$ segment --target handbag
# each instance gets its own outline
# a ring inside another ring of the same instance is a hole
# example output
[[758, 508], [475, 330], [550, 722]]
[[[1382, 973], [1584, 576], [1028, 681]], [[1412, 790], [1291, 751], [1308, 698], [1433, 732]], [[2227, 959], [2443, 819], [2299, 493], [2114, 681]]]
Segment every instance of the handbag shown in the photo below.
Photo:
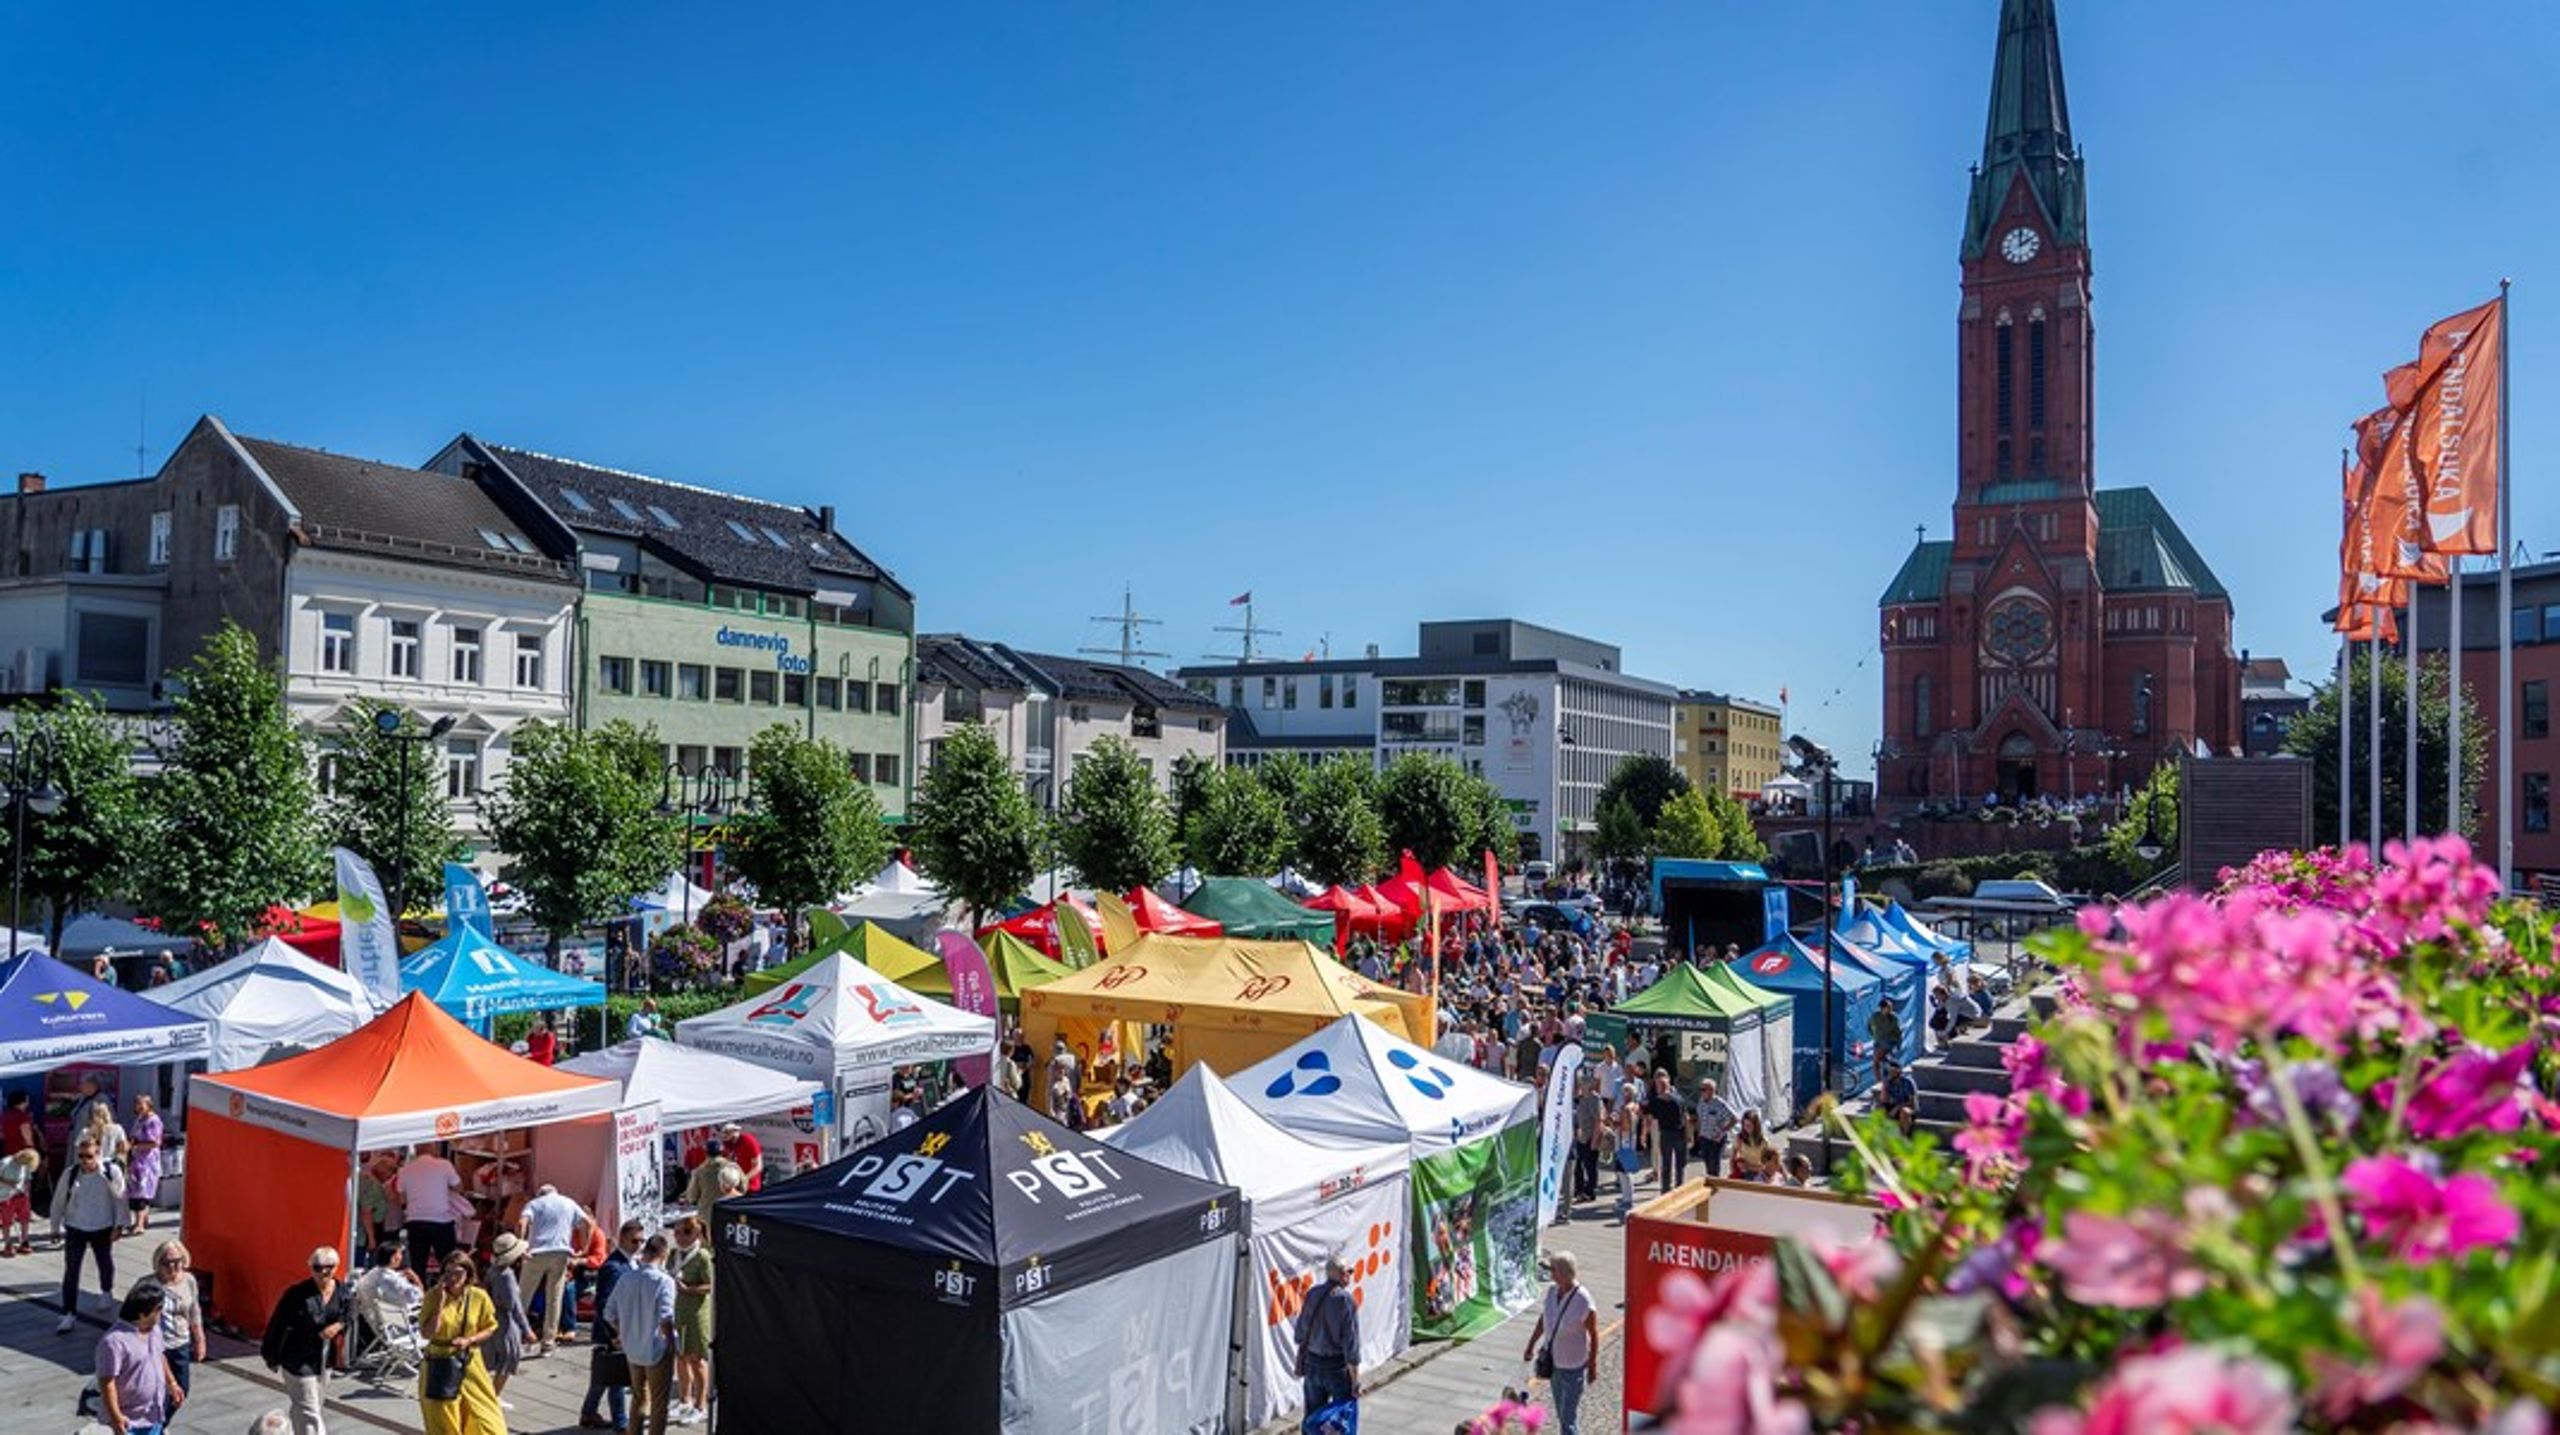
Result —
[[439, 1355], [429, 1354], [422, 1365], [421, 1397], [426, 1400], [451, 1401], [459, 1399], [462, 1389], [465, 1356], [453, 1354]]

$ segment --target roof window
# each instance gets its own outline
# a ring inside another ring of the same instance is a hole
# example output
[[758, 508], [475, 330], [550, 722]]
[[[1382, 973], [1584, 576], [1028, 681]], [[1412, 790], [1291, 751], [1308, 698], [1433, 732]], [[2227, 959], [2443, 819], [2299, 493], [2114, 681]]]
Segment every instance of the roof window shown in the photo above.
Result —
[[560, 491], [561, 497], [572, 508], [580, 513], [594, 515], [597, 511], [592, 502], [582, 493], [576, 489], [563, 487]]
[[755, 534], [743, 524], [734, 519], [724, 520], [728, 529], [740, 540], [752, 545], [757, 542]]
[[662, 506], [653, 504], [648, 506], [648, 511], [663, 528], [672, 531], [681, 529], [681, 525], [672, 513]]
[[759, 531], [778, 548], [787, 549], [791, 546], [790, 539], [785, 535], [770, 526], [759, 526]]
[[508, 544], [518, 553], [526, 555], [533, 555], [536, 551], [529, 541], [520, 534], [510, 533], [504, 535]]
[[644, 523], [640, 514], [629, 502], [621, 498], [609, 496], [607, 502], [616, 514], [636, 525]]
[[478, 530], [479, 536], [487, 547], [502, 553], [509, 552], [509, 546], [505, 538], [497, 532], [483, 528]]

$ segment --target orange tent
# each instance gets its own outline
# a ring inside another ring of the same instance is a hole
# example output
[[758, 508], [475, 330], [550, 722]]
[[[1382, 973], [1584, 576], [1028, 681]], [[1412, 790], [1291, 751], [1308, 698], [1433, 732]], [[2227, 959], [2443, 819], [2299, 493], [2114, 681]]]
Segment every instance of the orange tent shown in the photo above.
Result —
[[281, 1289], [300, 1276], [309, 1252], [322, 1244], [345, 1251], [356, 1228], [354, 1201], [357, 1157], [368, 1150], [459, 1139], [592, 1117], [608, 1120], [621, 1097], [618, 1083], [566, 1073], [525, 1060], [481, 1038], [415, 991], [368, 1024], [312, 1052], [258, 1067], [191, 1078], [182, 1231], [197, 1268], [213, 1275], [224, 1319], [254, 1333], [260, 1331]]
[[1136, 925], [1142, 931], [1178, 936], [1215, 937], [1223, 935], [1222, 923], [1196, 915], [1166, 901], [1150, 888], [1141, 886], [1131, 889], [1126, 900]]

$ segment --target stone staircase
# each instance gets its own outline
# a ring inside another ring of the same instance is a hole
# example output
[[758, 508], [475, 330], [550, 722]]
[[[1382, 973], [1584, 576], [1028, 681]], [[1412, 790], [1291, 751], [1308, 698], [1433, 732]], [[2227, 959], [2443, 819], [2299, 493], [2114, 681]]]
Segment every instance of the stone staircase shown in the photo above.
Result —
[[[1946, 1044], [1908, 1069], [1919, 1090], [1916, 1128], [1934, 1132], [1944, 1144], [1966, 1126], [1964, 1100], [1969, 1093], [2007, 1094], [2012, 1083], [2003, 1063], [2004, 1052], [2027, 1031], [2030, 1003], [2040, 1012], [2046, 1004], [2037, 997], [2009, 1001], [1994, 1015], [1987, 1028]], [[1786, 1133], [1788, 1153], [1805, 1155], [1818, 1173], [1827, 1174], [1821, 1129], [1809, 1124]], [[1852, 1121], [1862, 1121], [1875, 1109], [1872, 1089], [1846, 1103]], [[1855, 1151], [1835, 1137], [1831, 1144], [1832, 1162], [1855, 1160]]]

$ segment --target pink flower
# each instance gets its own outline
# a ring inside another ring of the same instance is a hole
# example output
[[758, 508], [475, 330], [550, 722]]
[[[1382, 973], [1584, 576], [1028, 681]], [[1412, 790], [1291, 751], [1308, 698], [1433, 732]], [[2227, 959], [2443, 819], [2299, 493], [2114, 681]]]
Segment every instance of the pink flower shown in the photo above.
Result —
[[1964, 1097], [1968, 1126], [1954, 1138], [1954, 1148], [1966, 1157], [1968, 1178], [1977, 1182], [1991, 1181], [2022, 1166], [2021, 1139], [2025, 1122], [2024, 1109], [2016, 1099], [1977, 1092]]
[[1889, 1243], [1880, 1239], [1850, 1244], [1829, 1244], [1818, 1247], [1816, 1253], [1842, 1292], [1854, 1306], [1875, 1302], [1883, 1295], [1885, 1286], [1899, 1274], [1901, 1267], [1899, 1256]]
[[2080, 1304], [2144, 1310], [2168, 1301], [2192, 1296], [2204, 1288], [2206, 1278], [2188, 1260], [2176, 1241], [2176, 1223], [2161, 1212], [2142, 1212], [2128, 1219], [2075, 1210], [2065, 1217], [2063, 1235], [2040, 1250], [2041, 1260], [2060, 1276], [2065, 1293]]
[[1645, 1313], [1643, 1335], [1648, 1344], [1663, 1360], [1663, 1385], [1654, 1395], [1656, 1408], [1670, 1391], [1674, 1372], [1705, 1331], [1730, 1320], [1761, 1330], [1774, 1330], [1778, 1306], [1778, 1283], [1773, 1263], [1755, 1261], [1718, 1275], [1712, 1284], [1690, 1271], [1674, 1270], [1664, 1277], [1652, 1307]]
[[2323, 1412], [2333, 1421], [2342, 1421], [2361, 1407], [2387, 1402], [2408, 1388], [2445, 1351], [2444, 1320], [2441, 1310], [2423, 1296], [2413, 1296], [2389, 1306], [2379, 1292], [2368, 1286], [2359, 1292], [2354, 1327], [2370, 1354], [2366, 1360], [2353, 1362], [2317, 1351], [2310, 1357], [2318, 1378], [2317, 1400]]
[[[2408, 1100], [2405, 1115], [2411, 1133], [2425, 1141], [2445, 1140], [2477, 1132], [2510, 1132], [2520, 1129], [2524, 1121], [2524, 1102], [2534, 1097], [2527, 1073], [2537, 1052], [2533, 1042], [2525, 1042], [2500, 1055], [2469, 1047], [2430, 1068], [2420, 1079]], [[2386, 1104], [2394, 1099], [2393, 1082], [2377, 1086], [2376, 1101]]]
[[2503, 1245], [2516, 1239], [2520, 1226], [2518, 1215], [2499, 1198], [2495, 1184], [2487, 1176], [2467, 1171], [2442, 1181], [2399, 1157], [2365, 1157], [2348, 1166], [2340, 1184], [2350, 1196], [2367, 1235], [2386, 1244], [2398, 1259], [2420, 1261], [2458, 1257], [2476, 1249]]
[[1709, 1330], [1676, 1372], [1676, 1403], [1660, 1428], [1674, 1435], [1802, 1435], [1811, 1429], [1810, 1415], [1801, 1403], [1778, 1397], [1775, 1386], [1782, 1359], [1773, 1333], [1727, 1322]]
[[2099, 1386], [2085, 1416], [2062, 1410], [2042, 1410], [2029, 1423], [2033, 1435], [2241, 1435], [2279, 1435], [2294, 1428], [2298, 1409], [2289, 1382], [2281, 1371], [2261, 1360], [2199, 1346], [2125, 1359]]

